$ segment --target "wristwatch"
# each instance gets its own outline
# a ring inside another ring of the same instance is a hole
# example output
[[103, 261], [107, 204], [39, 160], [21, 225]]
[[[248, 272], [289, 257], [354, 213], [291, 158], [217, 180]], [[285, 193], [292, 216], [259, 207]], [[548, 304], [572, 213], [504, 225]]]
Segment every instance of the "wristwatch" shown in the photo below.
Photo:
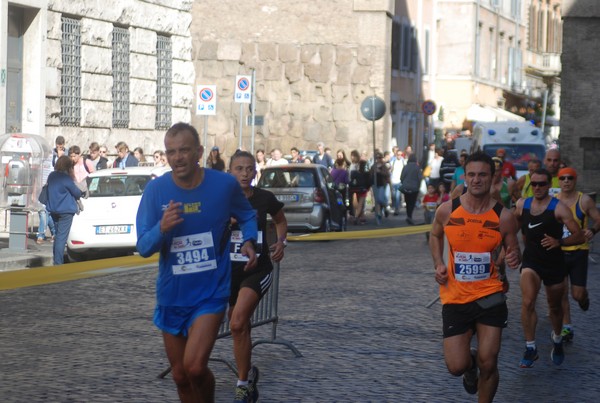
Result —
[[283, 247], [287, 247], [288, 243], [286, 238], [285, 237], [283, 238], [279, 238], [279, 241], [285, 246]]

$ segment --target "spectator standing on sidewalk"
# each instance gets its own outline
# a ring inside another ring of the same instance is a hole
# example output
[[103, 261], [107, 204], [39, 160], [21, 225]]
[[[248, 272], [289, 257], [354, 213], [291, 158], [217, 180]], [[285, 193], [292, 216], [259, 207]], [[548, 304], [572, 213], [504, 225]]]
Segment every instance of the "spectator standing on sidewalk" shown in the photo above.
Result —
[[356, 225], [360, 223], [362, 225], [366, 224], [365, 211], [365, 204], [368, 193], [372, 185], [372, 176], [367, 167], [367, 161], [361, 159], [358, 163], [358, 168], [350, 172], [350, 191], [356, 196], [354, 200], [354, 224]]
[[144, 190], [137, 215], [137, 250], [144, 258], [160, 252], [159, 271], [156, 286], [157, 303], [154, 315], [154, 323], [162, 331], [165, 348], [181, 402], [214, 402], [215, 377], [207, 365], [224, 316], [231, 290], [230, 239], [229, 225], [231, 217], [236, 219], [241, 228], [240, 253], [249, 259], [244, 268], [251, 271], [256, 265], [255, 247], [257, 236], [255, 213], [234, 177], [219, 171], [200, 167], [198, 162], [203, 155], [198, 133], [194, 127], [185, 123], [177, 123], [167, 130], [164, 139], [167, 158], [172, 171], [149, 182]]
[[[571, 294], [583, 311], [588, 311], [590, 303], [587, 287], [589, 243], [600, 229], [600, 213], [591, 197], [581, 192], [576, 190], [577, 178], [577, 173], [575, 169], [569, 167], [560, 169], [558, 174], [561, 191], [556, 197], [569, 207], [579, 228], [583, 230], [586, 242], [570, 246], [562, 246], [568, 276], [571, 286]], [[564, 342], [573, 341], [574, 333], [570, 314], [569, 291], [568, 286], [562, 299], [563, 317], [563, 325], [561, 334]], [[571, 233], [563, 227], [563, 238], [567, 238]], [[588, 222], [590, 218], [594, 224], [590, 227]]]
[[[507, 325], [508, 313], [499, 273], [495, 263], [495, 253], [503, 244], [507, 251], [505, 259], [509, 267], [516, 268], [521, 261], [517, 235], [518, 227], [514, 215], [491, 197], [490, 189], [495, 167], [491, 158], [483, 152], [477, 152], [470, 156], [465, 164], [467, 192], [461, 196], [444, 203], [437, 210], [433, 224], [429, 243], [435, 267], [435, 280], [440, 286], [440, 296], [442, 304], [443, 330], [443, 347], [446, 366], [451, 374], [457, 376], [463, 375], [463, 386], [469, 394], [479, 393], [479, 402], [492, 402], [499, 384], [498, 357], [501, 343], [502, 329]], [[447, 263], [443, 261], [444, 235], [448, 240], [450, 251]], [[470, 348], [472, 338], [476, 333], [478, 348]]]
[[407, 215], [406, 222], [411, 225], [414, 225], [413, 214], [419, 194], [420, 186], [422, 178], [422, 171], [417, 163], [415, 154], [412, 154], [409, 158], [406, 166], [403, 168], [401, 176], [401, 190], [405, 198]]
[[[273, 193], [259, 188], [255, 188], [251, 184], [256, 174], [256, 163], [252, 154], [244, 151], [238, 151], [231, 158], [229, 166], [231, 174], [236, 178], [252, 207], [256, 211], [258, 228], [258, 246], [257, 250], [258, 262], [256, 268], [249, 270], [243, 270], [248, 259], [237, 253], [232, 253], [232, 280], [228, 314], [233, 341], [233, 349], [238, 372], [238, 378], [234, 403], [256, 402], [258, 398], [258, 390], [256, 384], [259, 377], [259, 369], [251, 364], [252, 345], [251, 334], [251, 318], [262, 297], [266, 294], [272, 282], [273, 262], [279, 263], [284, 258], [284, 249], [287, 244], [287, 223], [283, 210], [284, 204], [276, 199]], [[268, 245], [267, 230], [267, 214], [271, 216], [276, 229], [277, 241], [272, 245]], [[233, 222], [232, 243], [234, 252], [242, 239], [238, 224]]]
[[69, 151], [65, 144], [65, 138], [61, 135], [60, 135], [56, 137], [55, 142], [55, 148], [53, 149], [52, 162], [52, 166], [54, 167], [56, 163], [57, 159], [64, 155], [68, 156], [69, 155]]
[[388, 208], [388, 196], [387, 189], [389, 188], [390, 180], [390, 172], [387, 163], [383, 160], [383, 155], [379, 150], [375, 154], [375, 161], [371, 169], [371, 176], [376, 178], [373, 186], [374, 206], [377, 225], [381, 223], [382, 215], [388, 218], [389, 213]]
[[106, 157], [106, 153], [102, 154], [100, 145], [96, 142], [91, 142], [89, 148], [89, 154], [87, 158], [92, 164], [95, 170], [106, 169], [108, 165], [108, 160]]
[[77, 202], [84, 193], [75, 184], [74, 177], [73, 162], [70, 157], [63, 155], [57, 159], [54, 171], [48, 175], [48, 201], [46, 206], [52, 217], [56, 229], [56, 233], [53, 248], [53, 265], [60, 265], [64, 263], [64, 253], [67, 240], [74, 216], [78, 211]]
[[222, 158], [220, 154], [220, 150], [218, 146], [213, 146], [206, 161], [206, 167], [212, 169], [225, 172], [225, 162]]
[[318, 152], [317, 153], [313, 158], [313, 163], [315, 164], [319, 164], [324, 166], [328, 169], [332, 168], [334, 163], [332, 158], [331, 155], [326, 152], [325, 151], [325, 147], [323, 142], [318, 142], [317, 145]]
[[291, 160], [288, 162], [293, 163], [304, 163], [304, 158], [300, 155], [299, 151], [296, 147], [292, 147], [290, 150], [291, 156]]
[[[553, 343], [551, 354], [552, 361], [557, 365], [563, 364], [564, 350], [562, 344], [562, 301], [566, 288], [567, 271], [561, 246], [577, 245], [586, 242], [583, 233], [574, 220], [571, 210], [557, 198], [550, 196], [549, 192], [552, 182], [552, 175], [546, 169], [537, 169], [531, 177], [531, 185], [535, 196], [517, 201], [515, 215], [520, 222], [525, 241], [520, 282], [522, 294], [521, 320], [526, 343], [526, 350], [520, 362], [520, 368], [530, 368], [539, 357], [535, 340], [537, 321], [536, 300], [543, 282], [549, 309], [549, 315], [552, 328], [551, 338]], [[563, 225], [572, 234], [563, 239]]]
[[115, 147], [117, 151], [118, 156], [113, 163], [113, 167], [116, 168], [124, 169], [128, 167], [138, 166], [138, 161], [133, 154], [129, 152], [128, 145], [124, 142], [120, 140]]
[[138, 163], [143, 163], [147, 162], [144, 152], [144, 151], [141, 147], [138, 147], [134, 148], [133, 154], [138, 161]]
[[402, 194], [400, 190], [401, 184], [401, 176], [403, 169], [406, 164], [406, 160], [404, 159], [402, 151], [399, 149], [397, 149], [395, 157], [391, 162], [391, 195], [392, 207], [394, 210], [393, 214], [396, 216], [399, 215], [400, 209], [402, 206]]

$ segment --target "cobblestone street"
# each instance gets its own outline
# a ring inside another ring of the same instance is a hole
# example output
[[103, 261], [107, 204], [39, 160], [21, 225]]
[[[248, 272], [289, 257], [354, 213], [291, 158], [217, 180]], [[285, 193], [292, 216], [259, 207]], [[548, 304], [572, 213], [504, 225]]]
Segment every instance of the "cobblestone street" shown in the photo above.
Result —
[[[461, 379], [448, 374], [444, 364], [441, 345], [441, 307], [438, 302], [429, 309], [425, 306], [437, 296], [432, 264], [424, 234], [379, 239], [290, 243], [281, 271], [277, 336], [292, 342], [303, 356], [297, 359], [285, 346], [262, 344], [255, 347], [253, 361], [261, 370], [259, 389], [262, 402], [464, 402], [477, 400], [463, 390]], [[83, 280], [0, 292], [0, 358], [0, 399], [7, 402], [177, 402], [177, 394], [170, 377], [160, 380], [156, 376], [168, 366], [159, 333], [151, 322], [154, 300], [155, 270], [138, 270]], [[585, 313], [572, 304], [575, 340], [566, 347], [566, 360], [559, 368], [550, 361], [550, 327], [543, 292], [538, 301], [538, 327], [537, 340], [540, 358], [532, 369], [517, 368], [524, 346], [519, 316], [520, 298], [517, 272], [510, 272], [509, 326], [504, 333], [499, 365], [501, 379], [496, 402], [596, 402], [600, 388], [595, 365], [600, 361], [600, 347], [595, 341], [600, 315], [598, 265], [591, 263], [589, 281], [591, 309]], [[215, 361], [211, 365], [217, 379], [217, 402], [232, 402], [236, 378], [226, 365]], [[213, 356], [232, 360], [231, 339], [218, 340]], [[253, 339], [270, 337], [271, 325], [255, 328]], [[400, 217], [388, 218], [385, 225], [398, 226], [405, 221]]]

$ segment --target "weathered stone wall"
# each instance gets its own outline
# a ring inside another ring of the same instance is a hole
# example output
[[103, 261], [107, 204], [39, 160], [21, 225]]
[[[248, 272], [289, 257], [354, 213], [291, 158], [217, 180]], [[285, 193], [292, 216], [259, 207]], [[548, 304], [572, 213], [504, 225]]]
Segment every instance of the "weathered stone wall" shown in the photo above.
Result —
[[[171, 36], [173, 57], [172, 122], [191, 121], [190, 110], [193, 103], [194, 66], [191, 60], [192, 48], [190, 32], [192, 0], [105, 0], [100, 2], [64, 0], [49, 1], [47, 43], [46, 136], [52, 145], [57, 134], [65, 136], [68, 145], [78, 145], [85, 151], [91, 141], [95, 141], [108, 146], [110, 152], [114, 152], [113, 146], [119, 141], [124, 140], [132, 149], [140, 145], [148, 155], [157, 149], [163, 149], [164, 130], [155, 130], [156, 76], [156, 50], [157, 34]], [[61, 70], [62, 66], [61, 47], [61, 18], [63, 14], [75, 18], [81, 17], [82, 110], [80, 127], [66, 127], [60, 125]], [[112, 129], [112, 32], [115, 25], [128, 28], [130, 35], [130, 123], [127, 129]]]
[[564, 2], [563, 49], [561, 58], [562, 66], [561, 79], [562, 83], [561, 104], [560, 140], [561, 152], [578, 171], [578, 187], [585, 192], [600, 192], [600, 125], [597, 118], [600, 101], [600, 73], [598, 69], [597, 56], [600, 52], [600, 2], [593, 0], [570, 0]]
[[[256, 127], [254, 148], [271, 149], [277, 147], [287, 154], [293, 145], [301, 149], [316, 149], [317, 141], [323, 141], [334, 150], [344, 148], [348, 154], [351, 149], [372, 150], [371, 124], [362, 117], [359, 104], [368, 96], [375, 94], [385, 99], [389, 106], [390, 46], [391, 20], [386, 12], [393, 13], [393, 3], [387, 0], [334, 0], [301, 2], [264, 0], [248, 2], [196, 1], [192, 11], [193, 19], [192, 30], [196, 84], [217, 84], [217, 115], [208, 118], [208, 146], [218, 145], [230, 155], [239, 145], [239, 105], [233, 102], [235, 75], [250, 74], [253, 68], [256, 72], [256, 114], [264, 117], [265, 125]], [[389, 114], [377, 123], [378, 145], [382, 146], [383, 132], [389, 140]], [[250, 150], [250, 127], [243, 126], [243, 147]], [[203, 128], [203, 117], [193, 119], [198, 128]], [[243, 116], [249, 115], [249, 106], [243, 105]]]

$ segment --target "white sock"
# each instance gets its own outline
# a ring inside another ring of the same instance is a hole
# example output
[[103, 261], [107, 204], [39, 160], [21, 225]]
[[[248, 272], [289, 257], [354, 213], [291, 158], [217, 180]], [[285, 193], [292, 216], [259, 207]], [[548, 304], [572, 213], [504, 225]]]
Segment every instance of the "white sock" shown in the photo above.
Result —
[[531, 341], [526, 341], [526, 347], [529, 348], [536, 349], [536, 345], [535, 340]]
[[559, 335], [556, 335], [553, 330], [552, 333], [552, 338], [554, 343], [561, 343], [562, 341], [562, 336], [559, 332]]
[[248, 381], [244, 381], [238, 380], [237, 382], [237, 386], [248, 386], [249, 382]]

